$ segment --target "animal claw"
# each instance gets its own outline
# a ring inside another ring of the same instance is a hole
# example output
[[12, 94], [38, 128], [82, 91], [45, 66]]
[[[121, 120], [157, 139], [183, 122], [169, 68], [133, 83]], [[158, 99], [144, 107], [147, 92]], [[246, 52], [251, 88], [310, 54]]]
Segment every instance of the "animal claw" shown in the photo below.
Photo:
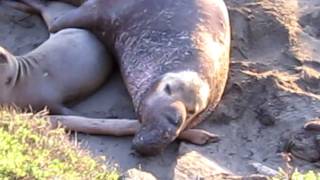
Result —
[[211, 143], [215, 143], [219, 141], [220, 141], [220, 137], [217, 135], [204, 130], [198, 129], [189, 129], [185, 131], [179, 136], [180, 139], [185, 140], [193, 144], [200, 145], [205, 145]]
[[208, 132], [204, 132], [206, 133], [201, 134], [201, 141], [198, 142], [202, 142], [198, 145], [203, 145], [211, 143], [215, 143], [219, 141], [220, 141], [220, 137], [218, 135]]
[[312, 120], [306, 123], [305, 122], [304, 129], [309, 130], [320, 131], [320, 119], [315, 119], [317, 120]]

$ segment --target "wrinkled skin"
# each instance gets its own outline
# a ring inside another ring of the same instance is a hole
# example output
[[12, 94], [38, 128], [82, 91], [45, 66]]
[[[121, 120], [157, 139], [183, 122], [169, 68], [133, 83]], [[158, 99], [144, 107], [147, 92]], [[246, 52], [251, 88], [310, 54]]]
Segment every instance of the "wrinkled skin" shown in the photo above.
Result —
[[133, 147], [142, 154], [151, 155], [159, 153], [186, 130], [192, 128], [211, 114], [221, 98], [227, 79], [229, 63], [230, 39], [230, 28], [228, 15], [226, 7], [222, 0], [108, 0], [90, 0], [81, 5], [78, 9], [72, 11], [57, 19], [51, 29], [54, 32], [60, 29], [71, 27], [87, 28], [95, 32], [116, 57], [124, 80], [141, 123], [141, 127], [136, 134], [133, 143]]

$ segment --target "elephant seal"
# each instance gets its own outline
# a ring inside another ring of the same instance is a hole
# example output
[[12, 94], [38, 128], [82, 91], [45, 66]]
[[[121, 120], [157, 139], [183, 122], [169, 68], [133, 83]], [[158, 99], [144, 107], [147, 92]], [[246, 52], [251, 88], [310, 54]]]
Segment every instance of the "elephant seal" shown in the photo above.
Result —
[[[105, 79], [111, 70], [112, 62], [108, 55], [104, 46], [95, 35], [86, 30], [81, 29], [69, 28], [50, 35], [49, 39], [32, 51], [22, 56], [15, 56], [5, 49], [0, 46], [0, 105], [15, 105], [21, 108], [32, 108], [32, 110], [40, 110], [47, 106], [52, 114], [74, 114], [74, 112], [65, 107], [65, 103], [91, 94], [104, 83]], [[46, 24], [50, 27], [53, 20], [63, 13], [75, 8], [74, 6], [59, 2], [51, 2], [46, 5], [46, 7], [40, 8], [40, 4], [34, 10], [42, 14]], [[14, 6], [15, 2], [6, 2]], [[23, 6], [17, 5], [17, 9], [21, 8]]]
[[[140, 129], [136, 132], [133, 142], [133, 146], [140, 154], [151, 155], [157, 154], [179, 136], [185, 136], [185, 132], [192, 128], [211, 114], [220, 100], [224, 90], [228, 75], [230, 46], [230, 26], [227, 8], [223, 0], [109, 0], [91, 0], [85, 2], [78, 8], [69, 12], [55, 20], [51, 29], [54, 32], [61, 29], [71, 27], [86, 28], [95, 32], [112, 51], [117, 59], [126, 87], [130, 94], [141, 124]], [[27, 2], [31, 0], [21, 0]]]

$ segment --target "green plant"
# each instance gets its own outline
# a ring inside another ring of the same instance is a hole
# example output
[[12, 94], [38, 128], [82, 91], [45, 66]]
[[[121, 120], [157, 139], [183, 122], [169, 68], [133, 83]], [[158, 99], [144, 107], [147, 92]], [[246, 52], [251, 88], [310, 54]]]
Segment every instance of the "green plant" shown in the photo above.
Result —
[[279, 170], [279, 175], [276, 175], [278, 176], [272, 178], [272, 180], [304, 180], [320, 180], [320, 175], [319, 171], [318, 173], [314, 171], [309, 171], [305, 173], [303, 173], [299, 172], [296, 168], [295, 170], [291, 175], [286, 172], [282, 169]]
[[4, 108], [0, 108], [0, 179], [118, 179], [118, 173], [113, 169], [103, 164], [101, 160], [93, 159], [88, 152], [77, 147], [71, 142], [66, 134], [64, 129], [60, 128], [51, 130], [48, 120], [45, 116], [45, 112], [41, 112], [37, 114], [22, 114], [12, 109]]

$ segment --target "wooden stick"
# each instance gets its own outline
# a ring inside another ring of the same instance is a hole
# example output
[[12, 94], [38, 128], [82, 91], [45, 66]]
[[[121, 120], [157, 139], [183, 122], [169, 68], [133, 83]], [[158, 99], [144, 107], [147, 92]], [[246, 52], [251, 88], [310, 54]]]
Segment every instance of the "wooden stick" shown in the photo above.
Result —
[[250, 163], [258, 172], [259, 173], [269, 176], [275, 176], [279, 173], [277, 171], [273, 169], [258, 162], [252, 162]]
[[105, 119], [91, 118], [79, 116], [71, 116], [55, 115], [52, 115], [48, 116], [52, 125], [52, 128], [57, 128], [59, 123], [67, 129], [79, 132], [91, 134], [108, 135], [119, 136], [123, 136], [134, 135], [139, 128], [140, 124], [138, 120], [124, 119]]

